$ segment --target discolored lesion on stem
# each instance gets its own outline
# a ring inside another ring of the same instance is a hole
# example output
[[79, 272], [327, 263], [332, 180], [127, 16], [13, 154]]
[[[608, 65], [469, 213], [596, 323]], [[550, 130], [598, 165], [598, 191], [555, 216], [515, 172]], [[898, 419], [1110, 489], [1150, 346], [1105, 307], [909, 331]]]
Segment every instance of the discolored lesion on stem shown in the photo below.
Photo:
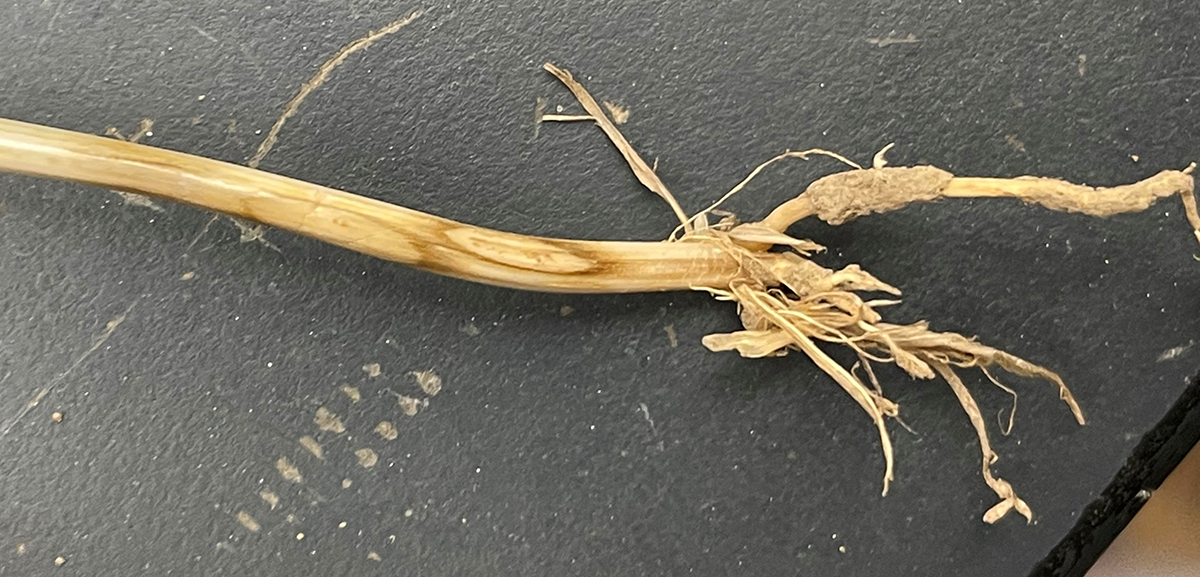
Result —
[[[1179, 195], [1198, 241], [1200, 230], [1190, 170], [1166, 171], [1139, 183], [1114, 188], [1093, 188], [1052, 179], [1025, 177], [1013, 179], [958, 177], [932, 166], [888, 167], [882, 149], [868, 169], [836, 153], [818, 149], [783, 153], [762, 164], [712, 205], [691, 217], [586, 90], [566, 71], [547, 63], [546, 68], [571, 91], [588, 115], [539, 115], [539, 121], [594, 121], [620, 152], [641, 183], [668, 203], [680, 224], [665, 242], [587, 241], [534, 237], [465, 224], [334, 189], [215, 160], [0, 118], [0, 170], [85, 183], [145, 194], [263, 223], [377, 257], [471, 281], [535, 291], [617, 293], [697, 289], [736, 303], [744, 330], [706, 336], [702, 342], [713, 351], [736, 351], [750, 359], [800, 351], [831, 377], [867, 413], [879, 436], [885, 463], [883, 494], [894, 477], [894, 455], [885, 419], [898, 417], [900, 407], [885, 396], [871, 363], [893, 363], [915, 379], [942, 378], [956, 395], [980, 439], [983, 478], [1001, 500], [983, 516], [991, 524], [1013, 509], [1029, 519], [1033, 513], [1008, 482], [993, 476], [990, 468], [995, 459], [978, 405], [953, 368], [980, 368], [996, 385], [988, 367], [1049, 381], [1077, 421], [1084, 423], [1083, 412], [1061, 378], [1051, 370], [957, 334], [932, 331], [924, 321], [903, 326], [884, 322], [879, 310], [899, 302], [891, 298], [864, 299], [865, 292], [899, 296], [899, 290], [853, 265], [835, 271], [818, 265], [811, 257], [825, 247], [785, 234], [791, 224], [812, 217], [834, 224], [919, 202], [966, 197], [1011, 197], [1057, 210], [1102, 216], [1143, 210], [1162, 197]], [[852, 169], [821, 178], [758, 222], [743, 222], [717, 208], [769, 165], [788, 158], [806, 159], [817, 154], [836, 158]], [[857, 356], [872, 386], [829, 356], [821, 345], [848, 346]]]

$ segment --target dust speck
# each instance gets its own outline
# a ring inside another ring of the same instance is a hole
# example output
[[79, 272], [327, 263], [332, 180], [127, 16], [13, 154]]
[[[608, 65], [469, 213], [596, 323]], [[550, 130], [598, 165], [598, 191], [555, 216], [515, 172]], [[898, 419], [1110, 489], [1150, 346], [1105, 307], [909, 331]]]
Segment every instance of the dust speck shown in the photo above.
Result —
[[1087, 63], [1087, 58], [1086, 54], [1079, 54], [1077, 61], [1077, 68], [1079, 76], [1083, 77], [1086, 73], [1087, 68], [1086, 61]]
[[560, 306], [559, 312], [560, 316], [568, 316], [572, 314], [575, 310], [574, 308], [566, 305]]
[[677, 335], [673, 324], [664, 326], [664, 330], [666, 334], [671, 348], [676, 348], [678, 345]]
[[189, 281], [195, 278], [196, 274], [194, 271], [189, 271], [184, 273], [180, 276], [180, 280], [185, 281]]
[[293, 464], [285, 457], [280, 457], [275, 464], [278, 471], [284, 479], [294, 483], [300, 483], [303, 479], [301, 474], [297, 467]]
[[352, 486], [353, 482], [350, 478], [346, 478], [342, 480], [341, 485], [343, 489], [348, 489]]
[[347, 522], [343, 521], [339, 523], [338, 527], [339, 529], [343, 529], [347, 527]]
[[354, 403], [358, 403], [361, 399], [361, 392], [357, 387], [353, 387], [348, 385], [343, 385], [340, 390]]
[[124, 205], [136, 206], [150, 209], [157, 212], [164, 212], [164, 209], [156, 204], [149, 198], [145, 196], [124, 191], [114, 190], [122, 199]]
[[627, 122], [630, 114], [628, 109], [616, 103], [608, 101], [601, 102], [611, 116], [615, 124], [623, 124]]
[[342, 395], [346, 395], [352, 403], [357, 403], [362, 400], [362, 392], [359, 391], [359, 387], [347, 385], [342, 385]]
[[1134, 155], [1130, 155], [1131, 160], [1135, 163], [1139, 162], [1140, 160], [1140, 156], [1135, 154]]
[[379, 363], [368, 363], [370, 364], [363, 365], [362, 370], [371, 378], [379, 377], [382, 373], [381, 367]]
[[477, 336], [481, 334], [481, 330], [473, 323], [468, 322], [461, 327], [460, 330], [467, 335], [472, 337]]
[[410, 373], [416, 380], [421, 389], [427, 394], [431, 396], [435, 396], [441, 391], [442, 385], [442, 379], [430, 369], [425, 371], [414, 371]]
[[305, 538], [305, 534], [302, 532], [298, 532], [294, 538], [298, 541], [302, 540]]
[[247, 530], [253, 533], [257, 533], [261, 530], [261, 526], [250, 514], [243, 510], [238, 512], [236, 516], [238, 522]]
[[1023, 153], [1027, 152], [1025, 144], [1014, 135], [1012, 133], [1004, 136], [1005, 143], [1011, 148], [1016, 151]]
[[374, 430], [378, 435], [387, 440], [395, 440], [398, 436], [398, 432], [395, 426], [389, 421], [384, 420], [380, 422], [375, 428]]
[[64, 418], [63, 413], [55, 411], [51, 415], [51, 420], [56, 423], [61, 423]]
[[299, 439], [299, 444], [306, 450], [319, 459], [323, 459], [323, 450], [320, 444], [311, 436], [304, 436]]
[[260, 498], [269, 505], [270, 509], [273, 510], [278, 506], [280, 499], [276, 494], [268, 490], [264, 490], [259, 493]]
[[60, 567], [64, 565], [67, 561], [63, 556], [57, 556], [54, 560], [55, 565]]
[[412, 517], [414, 513], [415, 512], [411, 509], [407, 509], [404, 514], [406, 518], [407, 517]]
[[408, 416], [413, 416], [417, 414], [419, 405], [419, 401], [414, 398], [402, 395], [397, 395], [399, 405], [403, 413]]
[[541, 97], [537, 97], [535, 101], [534, 114], [535, 124], [541, 124], [547, 105], [547, 101]]
[[26, 547], [25, 543], [19, 543], [16, 547], [16, 552], [17, 556], [24, 555], [26, 551]]
[[377, 553], [373, 551], [370, 551], [367, 556], [368, 559], [377, 562], [381, 562], [382, 560], [381, 556]]
[[355, 455], [357, 458], [360, 465], [365, 468], [370, 468], [376, 465], [378, 461], [378, 456], [374, 451], [368, 448], [363, 448], [355, 451]]
[[344, 433], [345, 427], [338, 416], [324, 407], [319, 407], [316, 412], [314, 420], [320, 430], [338, 433]]
[[845, 546], [844, 545], [838, 547], [838, 551], [843, 554], [846, 553], [847, 550]]

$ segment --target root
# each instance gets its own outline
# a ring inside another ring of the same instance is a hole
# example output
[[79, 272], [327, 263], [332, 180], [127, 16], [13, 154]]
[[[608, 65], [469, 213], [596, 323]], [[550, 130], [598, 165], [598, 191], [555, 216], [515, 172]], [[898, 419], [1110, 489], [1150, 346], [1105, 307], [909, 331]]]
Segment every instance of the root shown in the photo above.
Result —
[[[1015, 423], [1015, 417], [1017, 409], [1019, 396], [1016, 391], [998, 381], [985, 366], [980, 368], [983, 374], [996, 386], [1008, 394], [1012, 397], [1012, 407], [1011, 407], [1008, 421], [1006, 425], [1001, 423], [1002, 431], [1002, 435], [1006, 436], [1010, 435]], [[998, 424], [999, 418], [1000, 413], [998, 413]]]
[[[771, 164], [789, 158], [796, 158], [807, 160], [814, 155], [826, 156], [839, 161], [855, 169], [862, 170], [861, 166], [856, 163], [837, 153], [817, 148], [803, 151], [786, 151], [760, 164], [746, 177], [706, 209], [689, 218], [686, 222], [691, 223], [704, 218], [715, 210], [722, 204], [745, 188], [745, 186]], [[674, 240], [685, 225], [682, 224], [672, 232], [670, 239]], [[701, 226], [707, 226], [707, 220]]]
[[[668, 238], [683, 243], [703, 243], [718, 248], [739, 263], [738, 271], [726, 286], [695, 286], [721, 300], [737, 302], [744, 331], [704, 336], [702, 343], [712, 351], [736, 350], [746, 358], [781, 356], [794, 349], [802, 352], [827, 374], [862, 408], [877, 429], [884, 459], [883, 495], [887, 494], [894, 477], [894, 452], [884, 417], [899, 418], [899, 406], [885, 396], [870, 362], [893, 363], [915, 379], [932, 379], [940, 375], [950, 386], [968, 416], [980, 442], [983, 479], [1001, 500], [982, 516], [990, 524], [1014, 510], [1030, 521], [1033, 513], [1008, 482], [992, 475], [990, 465], [996, 460], [978, 404], [951, 367], [978, 367], [992, 383], [1014, 396], [1005, 436], [1015, 423], [1017, 393], [994, 378], [988, 367], [998, 366], [1014, 374], [1044, 379], [1052, 384], [1079, 424], [1085, 423], [1081, 409], [1062, 379], [1050, 370], [958, 334], [933, 332], [924, 321], [905, 326], [885, 323], [875, 308], [895, 304], [895, 300], [863, 300], [858, 292], [883, 292], [898, 296], [900, 291], [853, 265], [839, 271], [827, 270], [807, 258], [825, 248], [811, 241], [792, 238], [783, 232], [793, 222], [813, 215], [835, 226], [864, 215], [897, 209], [914, 202], [933, 201], [948, 196], [996, 196], [998, 191], [1055, 209], [1099, 215], [1142, 209], [1155, 199], [1180, 192], [1186, 205], [1191, 199], [1191, 176], [1181, 172], [1168, 172], [1138, 184], [1112, 189], [1094, 189], [1046, 179], [961, 179], [934, 166], [888, 167], [885, 157], [892, 144], [877, 152], [869, 170], [838, 154], [821, 149], [785, 152], [764, 162], [709, 207], [690, 217], [683, 217], [679, 204], [581, 85], [566, 72], [549, 64], [544, 67], [565, 83], [587, 111], [588, 115], [543, 115], [539, 119], [558, 121], [594, 120], [619, 149], [642, 184], [668, 202], [682, 222]], [[832, 156], [853, 169], [821, 178], [759, 223], [742, 223], [729, 213], [712, 226], [706, 218], [771, 164], [787, 158], [807, 159], [812, 155]], [[823, 351], [817, 342], [845, 345], [855, 351], [872, 387]], [[766, 252], [773, 246], [788, 246], [792, 252]]]
[[990, 466], [999, 458], [990, 446], [984, 420], [974, 399], [961, 380], [946, 363], [934, 362], [933, 366], [942, 378], [949, 384], [969, 418], [977, 434], [982, 454], [981, 471], [986, 483], [1000, 497], [1000, 502], [989, 509], [982, 517], [985, 522], [991, 524], [1003, 517], [1010, 511], [1014, 510], [1026, 518], [1027, 522], [1032, 522], [1032, 512], [1028, 505], [1017, 496], [1011, 485], [1006, 481], [992, 475]]
[[1101, 217], [1144, 211], [1157, 201], [1168, 196], [1180, 195], [1186, 218], [1196, 238], [1200, 243], [1200, 218], [1194, 193], [1193, 164], [1181, 171], [1167, 170], [1134, 184], [1103, 188], [1092, 187], [1044, 177], [991, 178], [959, 177], [933, 166], [887, 167], [883, 157], [890, 145], [879, 152], [871, 169], [847, 171], [826, 176], [812, 183], [804, 193], [778, 207], [760, 223], [780, 233], [797, 221], [813, 216], [830, 224], [837, 225], [865, 215], [890, 211], [918, 202], [930, 202], [946, 198], [1010, 197], [1058, 211]]
[[[784, 355], [789, 349], [801, 350], [838, 383], [866, 412], [878, 429], [885, 462], [884, 495], [893, 479], [894, 462], [893, 449], [882, 417], [898, 417], [900, 407], [884, 396], [869, 361], [894, 363], [915, 379], [931, 379], [940, 374], [951, 386], [976, 430], [984, 455], [984, 480], [1002, 499], [983, 518], [991, 524], [1013, 509], [1029, 518], [1032, 513], [1007, 482], [992, 476], [988, 467], [995, 459], [978, 406], [950, 367], [979, 367], [993, 383], [1014, 395], [1014, 404], [1006, 432], [1011, 429], [1016, 407], [1016, 393], [995, 379], [987, 369], [995, 365], [1014, 374], [1040, 378], [1051, 382], [1080, 425], [1084, 423], [1082, 411], [1061, 378], [1050, 370], [954, 333], [940, 333], [929, 330], [927, 324], [895, 325], [883, 322], [875, 307], [893, 301], [864, 301], [855, 291], [897, 291], [854, 266], [834, 272], [797, 256], [784, 262], [767, 260], [727, 238], [721, 230], [708, 231], [706, 240], [736, 254], [742, 266], [739, 280], [729, 290], [705, 289], [719, 299], [737, 301], [745, 330], [732, 333], [707, 335], [701, 342], [712, 351], [736, 350], [745, 357], [756, 358]], [[874, 388], [869, 388], [855, 374], [836, 363], [815, 344], [820, 341], [848, 346], [857, 353]]]
[[815, 364], [834, 379], [863, 409], [873, 421], [878, 431], [885, 460], [882, 495], [886, 496], [891, 482], [894, 478], [894, 466], [893, 449], [884, 419], [884, 410], [880, 408], [877, 398], [860, 380], [818, 348], [797, 322], [792, 322], [783, 316], [781, 306], [784, 301], [748, 284], [740, 283], [732, 287], [731, 295], [743, 308], [743, 313], [747, 312], [772, 324], [789, 337], [789, 344], [804, 352]]

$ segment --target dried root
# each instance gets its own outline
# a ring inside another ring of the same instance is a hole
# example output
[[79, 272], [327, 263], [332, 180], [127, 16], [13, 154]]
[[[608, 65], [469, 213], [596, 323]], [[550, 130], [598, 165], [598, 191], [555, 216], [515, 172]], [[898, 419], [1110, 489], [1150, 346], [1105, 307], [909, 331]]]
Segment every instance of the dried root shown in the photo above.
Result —
[[[982, 516], [990, 524], [1014, 510], [1031, 522], [1033, 513], [1008, 482], [993, 475], [990, 467], [998, 458], [990, 443], [985, 422], [977, 403], [953, 368], [979, 368], [992, 383], [1014, 395], [1014, 416], [1016, 393], [998, 382], [987, 369], [997, 366], [1017, 375], [1049, 381], [1079, 424], [1085, 424], [1083, 412], [1062, 379], [1050, 370], [958, 334], [931, 331], [925, 322], [899, 326], [884, 322], [877, 308], [898, 303], [894, 300], [865, 300], [859, 293], [878, 292], [898, 297], [901, 291], [853, 265], [837, 271], [825, 269], [808, 258], [825, 248], [814, 242], [790, 237], [783, 233], [794, 222], [812, 216], [835, 225], [863, 216], [948, 197], [1014, 197], [1055, 210], [1102, 216], [1141, 211], [1160, 198], [1179, 194], [1196, 237], [1200, 241], [1200, 222], [1193, 193], [1192, 166], [1183, 171], [1166, 171], [1136, 184], [1110, 188], [1094, 188], [1046, 178], [1023, 177], [1014, 179], [961, 178], [933, 166], [888, 167], [884, 156], [891, 144], [876, 155], [871, 167], [866, 169], [838, 154], [818, 149], [785, 153], [768, 160], [707, 209], [687, 218], [671, 193], [633, 149], [584, 88], [566, 72], [547, 63], [546, 69], [560, 79], [586, 108], [588, 116], [544, 116], [546, 121], [594, 120], [620, 150], [643, 185], [667, 201], [681, 222], [669, 240], [715, 246], [737, 260], [739, 271], [726, 286], [695, 286], [720, 300], [736, 302], [744, 330], [705, 336], [702, 343], [712, 351], [735, 351], [748, 358], [780, 356], [791, 350], [801, 351], [836, 382], [867, 413], [878, 432], [885, 463], [883, 495], [894, 478], [894, 457], [885, 417], [899, 418], [899, 406], [884, 395], [870, 363], [894, 363], [914, 379], [943, 379], [955, 394], [980, 439], [982, 477], [1000, 500]], [[831, 156], [853, 169], [823, 177], [759, 222], [741, 223], [733, 215], [715, 210], [770, 164], [788, 158], [808, 159], [812, 155]], [[872, 385], [868, 387], [852, 370], [847, 370], [821, 349], [819, 343], [842, 344], [855, 352]], [[789, 247], [791, 252], [767, 251], [776, 246]], [[710, 226], [708, 215], [724, 217]]]
[[[870, 362], [894, 363], [915, 379], [931, 379], [939, 375], [951, 386], [976, 430], [983, 454], [983, 477], [1002, 500], [985, 514], [984, 519], [991, 524], [1012, 509], [1031, 519], [1031, 512], [1006, 481], [991, 476], [990, 465], [998, 458], [992, 451], [982, 416], [972, 396], [951, 367], [987, 369], [995, 365], [1017, 375], [1041, 378], [1051, 383], [1079, 423], [1084, 424], [1083, 412], [1060, 377], [1047, 369], [955, 333], [933, 332], [924, 321], [904, 326], [885, 323], [875, 308], [896, 303], [890, 300], [865, 301], [856, 293], [875, 291], [898, 295], [898, 291], [853, 265], [839, 271], [826, 270], [798, 253], [782, 253], [789, 257], [767, 260], [710, 230], [710, 240], [741, 254], [745, 275], [728, 289], [705, 288], [719, 300], [737, 301], [744, 331], [706, 336], [702, 343], [712, 351], [734, 350], [749, 358], [783, 355], [791, 348], [803, 352], [831, 377], [862, 407], [878, 430], [885, 460], [884, 495], [893, 477], [893, 452], [883, 417], [898, 417], [899, 406], [884, 396], [870, 366]], [[875, 388], [868, 388], [862, 380], [838, 364], [817, 346], [817, 341], [849, 346], [858, 356]]]

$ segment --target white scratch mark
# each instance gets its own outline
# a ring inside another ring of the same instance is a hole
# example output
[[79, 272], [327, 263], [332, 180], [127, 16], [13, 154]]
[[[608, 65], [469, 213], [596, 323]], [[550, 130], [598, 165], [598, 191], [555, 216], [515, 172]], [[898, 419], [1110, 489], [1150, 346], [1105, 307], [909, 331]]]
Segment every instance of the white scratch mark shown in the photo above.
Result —
[[1164, 362], [1176, 359], [1181, 356], [1195, 345], [1195, 341], [1190, 339], [1187, 344], [1171, 348], [1166, 350], [1157, 357], [1158, 362]]
[[135, 299], [122, 314], [107, 323], [105, 330], [97, 337], [92, 346], [88, 349], [61, 373], [35, 395], [14, 418], [9, 421], [0, 433], [0, 437], [6, 436], [16, 424], [34, 408], [39, 404], [41, 400], [51, 392], [77, 368], [84, 362], [97, 350], [103, 346], [116, 330], [125, 320], [127, 316], [137, 303], [139, 299]]
[[876, 38], [867, 38], [867, 42], [876, 46], [882, 48], [895, 44], [915, 44], [920, 42], [912, 32], [903, 37], [897, 37], [891, 36]]
[[219, 40], [199, 27], [194, 25], [189, 25], [192, 29], [205, 38], [215, 43], [220, 44]]
[[665, 450], [664, 444], [661, 438], [661, 436], [653, 420], [650, 415], [648, 407], [645, 403], [639, 403], [639, 409], [645, 419], [648, 423], [655, 437], [659, 439], [657, 446], [660, 452]]

